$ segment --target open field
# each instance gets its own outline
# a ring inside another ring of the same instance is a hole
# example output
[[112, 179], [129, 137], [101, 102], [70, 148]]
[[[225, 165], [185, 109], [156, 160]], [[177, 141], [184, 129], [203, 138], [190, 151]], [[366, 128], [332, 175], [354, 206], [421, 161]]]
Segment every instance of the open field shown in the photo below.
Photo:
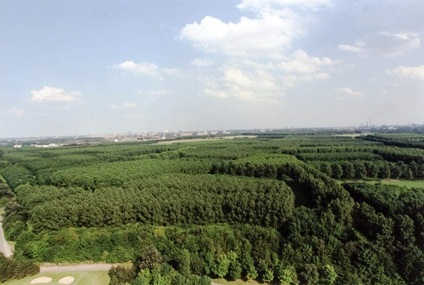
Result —
[[415, 188], [420, 188], [424, 189], [424, 180], [406, 180], [386, 179], [379, 179], [377, 180], [346, 180], [339, 180], [337, 183], [342, 184], [346, 182], [363, 182], [371, 184], [378, 184], [380, 183], [386, 185], [394, 185], [402, 187], [406, 187], [410, 189]]
[[246, 135], [242, 135], [238, 136], [226, 136], [220, 137], [204, 138], [180, 139], [170, 140], [160, 141], [156, 144], [165, 145], [169, 145], [178, 143], [182, 143], [193, 142], [191, 143], [198, 142], [207, 142], [221, 140], [241, 139], [250, 138], [255, 138], [258, 136]]
[[381, 183], [385, 184], [390, 185], [404, 186], [408, 188], [424, 188], [424, 180], [377, 180], [379, 181], [374, 181], [371, 183]]
[[31, 284], [31, 281], [37, 278], [44, 277], [49, 277], [53, 280], [48, 283], [38, 283], [41, 284], [52, 285], [61, 284], [65, 284], [58, 281], [65, 277], [70, 276], [75, 278], [73, 282], [69, 284], [76, 285], [105, 285], [109, 284], [109, 277], [107, 271], [68, 271], [66, 272], [56, 272], [40, 273], [36, 275], [28, 277], [18, 280], [13, 280], [2, 283], [5, 285], [26, 285]]
[[258, 285], [260, 284], [265, 285], [270, 284], [264, 282], [260, 283], [254, 280], [250, 279], [246, 281], [239, 279], [232, 281], [228, 281], [222, 278], [218, 278], [220, 279], [216, 279], [212, 280], [212, 285]]

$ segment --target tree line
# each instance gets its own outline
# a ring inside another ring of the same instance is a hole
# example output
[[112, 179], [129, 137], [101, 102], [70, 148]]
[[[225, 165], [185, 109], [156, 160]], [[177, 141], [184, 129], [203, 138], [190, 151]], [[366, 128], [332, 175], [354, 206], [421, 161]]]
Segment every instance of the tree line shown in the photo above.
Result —
[[134, 186], [125, 188], [119, 187], [107, 187], [88, 192], [83, 188], [72, 187], [66, 189], [53, 186], [32, 186], [28, 184], [22, 185], [16, 188], [16, 202], [7, 203], [4, 226], [8, 233], [18, 234], [23, 224], [28, 223], [35, 232], [46, 230], [58, 230], [64, 227], [93, 227], [116, 226], [132, 223], [163, 225], [187, 224], [241, 223], [279, 228], [291, 215], [294, 209], [294, 196], [292, 191], [284, 182], [272, 180], [256, 180], [243, 177], [235, 178], [226, 176], [175, 174], [167, 174], [133, 182]]

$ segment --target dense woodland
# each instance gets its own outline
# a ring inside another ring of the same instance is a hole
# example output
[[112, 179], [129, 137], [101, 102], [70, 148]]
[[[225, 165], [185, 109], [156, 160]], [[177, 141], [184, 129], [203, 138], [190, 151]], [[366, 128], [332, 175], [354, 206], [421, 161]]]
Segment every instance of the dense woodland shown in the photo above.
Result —
[[46, 262], [132, 262], [133, 268], [115, 267], [109, 273], [112, 284], [210, 284], [210, 278], [249, 279], [278, 284], [403, 284], [424, 285], [424, 189], [384, 184], [387, 179], [405, 181], [424, 179], [424, 135], [401, 133], [354, 137], [318, 133], [265, 135], [257, 138], [218, 139], [184, 143], [162, 144], [127, 143], [72, 146], [43, 149], [28, 147], [18, 149], [0, 147], [0, 205], [5, 209], [4, 228], [8, 239], [15, 241], [14, 261], [28, 264]]

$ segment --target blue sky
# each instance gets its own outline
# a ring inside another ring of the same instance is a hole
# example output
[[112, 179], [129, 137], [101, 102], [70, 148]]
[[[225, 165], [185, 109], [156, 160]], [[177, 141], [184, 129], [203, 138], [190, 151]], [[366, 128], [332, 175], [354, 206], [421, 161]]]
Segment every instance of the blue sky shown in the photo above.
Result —
[[200, 130], [264, 128], [361, 126], [369, 123], [377, 125], [392, 124], [424, 123], [424, 22], [422, 16], [424, 0], [360, 0], [356, 1], [334, 0], [122, 0], [74, 0], [1, 0], [0, 5], [0, 137], [16, 137], [93, 134], [172, 130]]

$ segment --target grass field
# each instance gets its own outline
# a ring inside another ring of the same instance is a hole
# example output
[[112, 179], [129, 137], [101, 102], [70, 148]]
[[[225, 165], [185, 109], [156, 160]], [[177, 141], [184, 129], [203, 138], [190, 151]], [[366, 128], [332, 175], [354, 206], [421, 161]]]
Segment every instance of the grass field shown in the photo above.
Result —
[[48, 277], [52, 278], [52, 282], [48, 283], [41, 283], [48, 285], [54, 285], [61, 284], [57, 282], [62, 278], [67, 276], [71, 276], [76, 279], [70, 285], [109, 285], [109, 280], [108, 271], [70, 271], [66, 272], [52, 272], [40, 273], [36, 275], [28, 277], [18, 280], [11, 280], [1, 284], [8, 285], [29, 285], [33, 279], [41, 277]]
[[377, 180], [375, 181], [370, 181], [370, 183], [379, 183], [391, 185], [404, 186], [408, 188], [424, 188], [424, 180]]
[[158, 141], [157, 145], [158, 144], [167, 145], [179, 143], [196, 142], [207, 142], [220, 140], [227, 139], [225, 140], [236, 139], [255, 138], [258, 136], [246, 135], [241, 135], [239, 136], [229, 136], [215, 137], [195, 138], [180, 139], [172, 140]]
[[[71, 276], [75, 278], [74, 282], [71, 283], [71, 285], [109, 285], [109, 279], [107, 271], [69, 271], [67, 272], [38, 273], [39, 274], [18, 280], [14, 280], [8, 281], [1, 284], [8, 285], [30, 285], [32, 280], [41, 277], [48, 277], [52, 278], [52, 282], [48, 283], [41, 283], [48, 285], [57, 285], [60, 279], [66, 276]], [[260, 284], [265, 285], [269, 283], [259, 283], [254, 280], [249, 280], [245, 281], [243, 280], [227, 281], [221, 278], [212, 280], [212, 284], [227, 285], [258, 285]]]
[[216, 284], [223, 285], [261, 285], [266, 285], [270, 283], [260, 283], [254, 280], [248, 280], [246, 281], [239, 279], [232, 281], [228, 281], [222, 278], [218, 278], [220, 279], [213, 279], [212, 281], [212, 285]]
[[403, 186], [409, 188], [409, 189], [414, 188], [420, 188], [424, 189], [424, 180], [406, 180], [385, 179], [381, 180], [338, 180], [338, 183], [341, 184], [347, 182], [364, 182], [372, 184], [383, 183], [381, 184], [392, 185]]

